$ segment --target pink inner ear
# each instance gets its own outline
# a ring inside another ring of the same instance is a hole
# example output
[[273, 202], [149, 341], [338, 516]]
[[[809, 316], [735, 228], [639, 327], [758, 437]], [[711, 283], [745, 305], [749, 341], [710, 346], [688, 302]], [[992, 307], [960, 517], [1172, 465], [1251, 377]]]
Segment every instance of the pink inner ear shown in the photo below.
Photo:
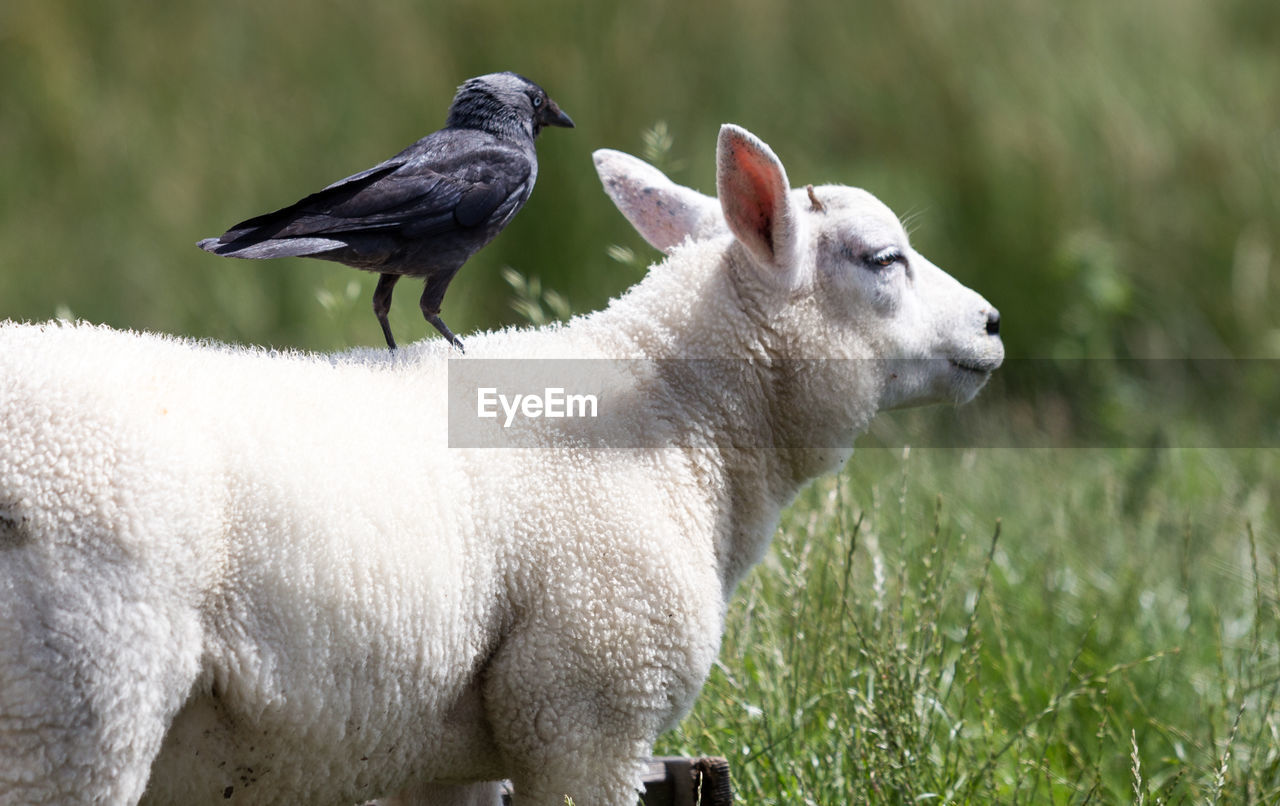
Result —
[[773, 228], [777, 196], [774, 187], [776, 175], [772, 165], [763, 159], [749, 144], [738, 142], [731, 145], [733, 162], [738, 170], [736, 184], [740, 185], [733, 197], [734, 209], [740, 222], [751, 229], [751, 234], [762, 241], [769, 253], [773, 252]]

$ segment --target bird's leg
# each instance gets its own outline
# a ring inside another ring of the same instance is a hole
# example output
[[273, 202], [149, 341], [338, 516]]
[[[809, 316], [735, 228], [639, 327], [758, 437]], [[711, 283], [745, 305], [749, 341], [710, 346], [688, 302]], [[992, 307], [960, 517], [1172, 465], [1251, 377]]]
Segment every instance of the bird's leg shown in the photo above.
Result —
[[393, 337], [388, 318], [394, 287], [401, 275], [385, 273], [381, 274], [373, 295], [373, 310], [381, 326], [387, 345], [392, 350], [396, 349], [396, 344]]
[[428, 313], [424, 312], [424, 316], [429, 323], [433, 325], [450, 344], [461, 352], [466, 353], [461, 341], [448, 327], [443, 321], [438, 314]]
[[447, 326], [440, 317], [440, 308], [445, 292], [452, 278], [452, 272], [447, 275], [436, 274], [427, 278], [420, 302], [420, 307], [425, 318], [450, 344], [461, 352], [465, 352], [462, 342]]

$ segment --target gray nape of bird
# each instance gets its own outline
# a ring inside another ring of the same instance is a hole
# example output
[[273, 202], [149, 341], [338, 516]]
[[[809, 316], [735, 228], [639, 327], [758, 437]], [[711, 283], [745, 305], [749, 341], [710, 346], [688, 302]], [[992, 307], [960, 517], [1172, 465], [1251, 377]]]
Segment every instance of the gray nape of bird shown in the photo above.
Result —
[[505, 72], [470, 78], [458, 88], [444, 128], [424, 137], [395, 156], [371, 168], [338, 181], [286, 207], [239, 223], [220, 236], [199, 241], [200, 248], [218, 255], [250, 259], [301, 256], [324, 259], [380, 274], [372, 305], [390, 349], [396, 347], [388, 319], [394, 285], [403, 276], [423, 277], [426, 283], [419, 303], [424, 316], [459, 351], [463, 345], [440, 318], [440, 307], [448, 285], [462, 265], [505, 227], [530, 197], [538, 171], [534, 140], [544, 126], [574, 127], [573, 122], [537, 84], [515, 73]]

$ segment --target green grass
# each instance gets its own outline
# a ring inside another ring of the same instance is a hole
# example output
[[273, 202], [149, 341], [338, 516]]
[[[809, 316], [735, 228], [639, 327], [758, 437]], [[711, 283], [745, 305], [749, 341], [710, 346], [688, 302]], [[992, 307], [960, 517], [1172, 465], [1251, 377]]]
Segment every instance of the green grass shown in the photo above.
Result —
[[989, 450], [861, 451], [840, 476], [818, 482], [787, 512], [773, 552], [737, 591], [721, 657], [691, 717], [661, 745], [664, 752], [727, 755], [745, 802], [765, 804], [900, 803], [1272, 803], [1280, 801], [1280, 550], [1271, 503], [1280, 492], [1280, 457], [1273, 451], [1183, 450]]

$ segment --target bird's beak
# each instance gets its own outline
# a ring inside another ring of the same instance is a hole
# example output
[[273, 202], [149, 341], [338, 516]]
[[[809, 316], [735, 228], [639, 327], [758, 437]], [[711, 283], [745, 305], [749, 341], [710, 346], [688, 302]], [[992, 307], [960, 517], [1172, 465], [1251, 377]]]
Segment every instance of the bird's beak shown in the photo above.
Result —
[[539, 121], [541, 125], [548, 125], [569, 128], [574, 128], [575, 125], [570, 117], [562, 111], [554, 101], [548, 98], [548, 102], [539, 114]]

